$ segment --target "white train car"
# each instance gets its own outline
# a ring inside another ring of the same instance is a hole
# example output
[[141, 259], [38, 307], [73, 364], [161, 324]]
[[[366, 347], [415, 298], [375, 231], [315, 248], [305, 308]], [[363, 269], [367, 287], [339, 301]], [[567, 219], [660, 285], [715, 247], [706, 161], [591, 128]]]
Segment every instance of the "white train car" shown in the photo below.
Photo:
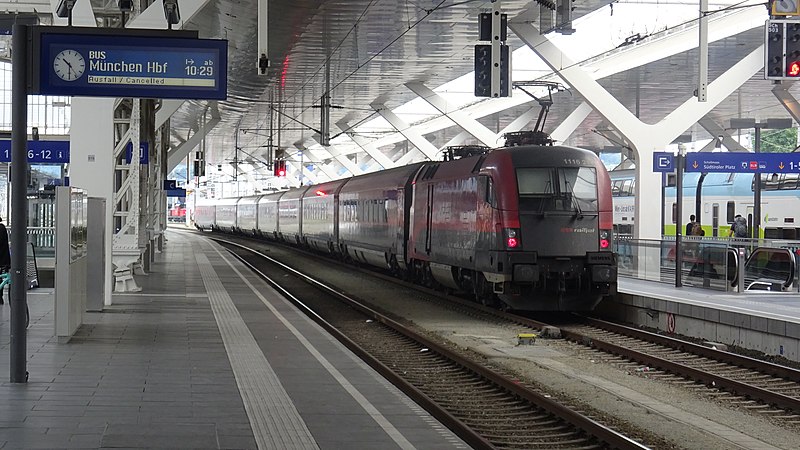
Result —
[[239, 199], [237, 198], [224, 198], [222, 199], [218, 199], [216, 203], [216, 227], [223, 231], [230, 232], [236, 230], [236, 205]]
[[278, 206], [278, 202], [285, 193], [285, 191], [266, 194], [259, 199], [257, 207], [258, 223], [258, 233], [262, 236], [270, 239], [279, 240], [279, 228], [278, 219], [279, 215]]
[[198, 199], [194, 211], [194, 222], [196, 227], [200, 229], [211, 229], [216, 223], [216, 200], [212, 199]]
[[258, 219], [257, 208], [258, 202], [261, 197], [260, 195], [241, 197], [236, 205], [236, 230], [241, 233], [249, 235], [256, 235], [258, 228]]
[[[707, 237], [726, 237], [735, 216], [739, 214], [746, 218], [749, 224], [753, 224], [754, 204], [754, 175], [745, 173], [710, 173], [703, 177], [698, 200], [697, 184], [701, 181], [701, 173], [686, 173], [683, 182], [683, 193], [682, 218], [676, 217], [677, 210], [675, 180], [674, 175], [668, 175], [664, 201], [664, 235], [675, 235], [677, 225], [684, 226], [690, 219], [690, 215], [695, 215]], [[759, 237], [767, 239], [800, 240], [800, 174], [785, 173], [760, 175], [762, 193], [760, 229]], [[619, 234], [632, 234], [636, 214], [634, 202], [635, 188], [634, 170], [610, 171], [614, 208], [614, 226]]]

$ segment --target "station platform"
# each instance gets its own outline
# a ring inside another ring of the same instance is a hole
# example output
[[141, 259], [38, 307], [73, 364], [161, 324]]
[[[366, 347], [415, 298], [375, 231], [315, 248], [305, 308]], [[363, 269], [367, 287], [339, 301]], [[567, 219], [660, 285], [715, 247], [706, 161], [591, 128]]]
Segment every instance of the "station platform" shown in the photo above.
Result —
[[749, 291], [744, 293], [717, 291], [685, 286], [677, 289], [673, 284], [620, 277], [617, 296], [612, 300], [605, 300], [598, 305], [597, 312], [621, 320], [666, 332], [701, 338], [721, 344], [738, 346], [793, 360], [800, 361], [800, 294], [792, 292]]
[[[28, 369], [30, 376], [28, 384], [0, 383], [0, 448], [240, 448], [244, 449], [393, 448], [459, 449], [469, 447], [274, 291], [218, 245], [202, 237], [169, 230], [164, 252], [157, 255], [149, 275], [136, 277], [143, 292], [113, 295], [113, 304], [100, 313], [88, 313], [86, 322], [68, 344], [59, 344], [54, 335], [53, 291], [42, 289], [28, 292], [31, 322], [28, 332]], [[0, 307], [0, 377], [9, 378], [9, 303]]]

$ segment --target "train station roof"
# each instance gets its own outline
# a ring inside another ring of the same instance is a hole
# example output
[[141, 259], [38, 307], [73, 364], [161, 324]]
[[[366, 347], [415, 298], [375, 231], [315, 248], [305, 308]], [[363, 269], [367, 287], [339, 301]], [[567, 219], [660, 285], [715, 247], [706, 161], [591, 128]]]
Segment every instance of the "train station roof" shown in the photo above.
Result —
[[[473, 96], [474, 45], [478, 44], [478, 14], [491, 11], [491, 1], [433, 0], [269, 0], [268, 30], [270, 67], [267, 76], [257, 74], [258, 0], [215, 1], [178, 0], [199, 6], [198, 13], [184, 18], [183, 28], [199, 30], [201, 37], [229, 40], [228, 99], [220, 102], [183, 101], [172, 118], [172, 146], [177, 148], [199, 130], [208, 129], [206, 162], [229, 167], [234, 160], [242, 171], [263, 174], [277, 151], [284, 154], [294, 168], [307, 167], [309, 175], [320, 174], [319, 181], [433, 157], [444, 145], [478, 143], [492, 139], [502, 144], [496, 133], [522, 119], [525, 129], [534, 126], [539, 109], [537, 102], [521, 89], [513, 89], [510, 98], [490, 99]], [[680, 0], [573, 1], [572, 21], [541, 32], [646, 124], [657, 122], [695, 94], [699, 70], [699, 3]], [[704, 15], [709, 18], [708, 77], [710, 82], [763, 44], [767, 7], [757, 0], [710, 0]], [[530, 81], [558, 83], [544, 130], [552, 131], [584, 102], [580, 94], [565, 82], [510, 30], [513, 82]], [[709, 113], [706, 117], [725, 129], [731, 118], [791, 117], [771, 91], [774, 85], [759, 72]], [[592, 111], [565, 140], [567, 144], [597, 149], [623, 146], [610, 123]], [[510, 20], [541, 28], [561, 2], [501, 0], [500, 7]], [[91, 12], [102, 25], [113, 26], [119, 10], [114, 0], [91, 0]], [[0, 2], [0, 9], [50, 11], [56, 0]], [[330, 85], [330, 146], [322, 146], [322, 96]], [[712, 134], [697, 124], [685, 132], [689, 140], [708, 139]], [[476, 137], [475, 120], [493, 133]], [[539, 97], [546, 96], [546, 88], [528, 87], [527, 91]]]

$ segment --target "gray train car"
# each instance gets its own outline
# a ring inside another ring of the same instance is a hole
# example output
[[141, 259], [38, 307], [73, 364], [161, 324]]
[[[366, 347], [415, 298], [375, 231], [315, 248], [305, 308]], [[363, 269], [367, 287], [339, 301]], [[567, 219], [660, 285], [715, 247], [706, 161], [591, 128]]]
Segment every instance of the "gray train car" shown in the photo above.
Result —
[[216, 200], [216, 227], [220, 230], [228, 232], [235, 231], [236, 227], [236, 205], [238, 201], [238, 198], [224, 198]]
[[300, 244], [302, 240], [302, 198], [309, 187], [303, 187], [285, 192], [278, 202], [278, 233], [279, 239], [292, 244]]
[[241, 233], [253, 236], [257, 233], [258, 227], [258, 219], [257, 210], [258, 202], [261, 196], [259, 195], [240, 198], [236, 205], [236, 230]]
[[257, 205], [258, 229], [259, 235], [270, 239], [279, 240], [279, 217], [278, 204], [280, 199], [287, 191], [267, 194], [260, 198]]
[[343, 186], [339, 193], [339, 239], [341, 251], [353, 259], [378, 267], [399, 270], [405, 269], [405, 243], [407, 239], [405, 223], [408, 223], [407, 206], [410, 202], [410, 182], [422, 164], [418, 163], [410, 165], [363, 175], [352, 178]]
[[194, 223], [196, 228], [201, 229], [212, 229], [216, 223], [216, 201], [213, 199], [198, 199], [194, 209]]
[[348, 179], [343, 179], [313, 186], [305, 191], [302, 201], [302, 234], [303, 242], [311, 248], [324, 252], [333, 253], [337, 251], [338, 243], [338, 193]]

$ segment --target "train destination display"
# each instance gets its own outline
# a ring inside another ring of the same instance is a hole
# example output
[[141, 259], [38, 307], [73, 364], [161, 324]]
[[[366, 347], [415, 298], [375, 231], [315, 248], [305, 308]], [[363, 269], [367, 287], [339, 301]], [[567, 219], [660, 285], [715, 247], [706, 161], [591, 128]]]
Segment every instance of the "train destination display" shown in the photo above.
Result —
[[54, 95], [197, 99], [225, 99], [227, 95], [227, 41], [163, 36], [109, 35], [62, 33], [45, 29], [40, 34], [38, 80], [34, 85], [41, 94]]

